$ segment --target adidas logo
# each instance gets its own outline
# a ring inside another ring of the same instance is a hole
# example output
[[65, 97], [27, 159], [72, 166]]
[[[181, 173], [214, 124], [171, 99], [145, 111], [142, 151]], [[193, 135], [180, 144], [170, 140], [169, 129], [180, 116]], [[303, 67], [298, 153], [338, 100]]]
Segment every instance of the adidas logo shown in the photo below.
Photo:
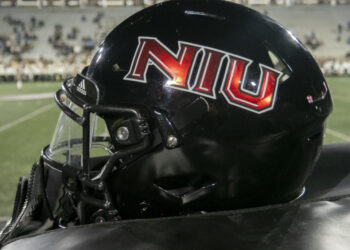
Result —
[[83, 79], [82, 83], [81, 81], [77, 87], [77, 91], [84, 95], [86, 95], [85, 82]]

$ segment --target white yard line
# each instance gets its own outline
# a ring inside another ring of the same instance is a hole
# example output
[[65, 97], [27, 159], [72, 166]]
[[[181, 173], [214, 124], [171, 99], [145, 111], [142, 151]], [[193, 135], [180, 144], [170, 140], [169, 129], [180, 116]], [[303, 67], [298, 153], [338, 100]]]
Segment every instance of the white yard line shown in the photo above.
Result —
[[336, 100], [347, 103], [350, 103], [350, 99], [345, 99], [347, 98], [340, 97], [333, 95], [332, 96], [333, 100]]
[[340, 139], [344, 141], [350, 141], [350, 136], [348, 136], [342, 133], [332, 129], [327, 128], [326, 131], [327, 134], [331, 135]]
[[7, 217], [0, 217], [0, 222], [4, 222], [9, 220], [11, 218]]
[[0, 133], [5, 131], [23, 122], [33, 118], [50, 109], [54, 107], [56, 105], [54, 104], [50, 104], [36, 110], [21, 117], [20, 118], [13, 121], [9, 123], [5, 124], [1, 126], [0, 127]]
[[17, 95], [13, 95], [5, 96], [0, 97], [0, 102], [10, 101], [14, 101], [31, 100], [45, 99], [49, 99], [53, 98], [54, 94], [54, 93], [49, 92], [51, 93], [30, 94]]

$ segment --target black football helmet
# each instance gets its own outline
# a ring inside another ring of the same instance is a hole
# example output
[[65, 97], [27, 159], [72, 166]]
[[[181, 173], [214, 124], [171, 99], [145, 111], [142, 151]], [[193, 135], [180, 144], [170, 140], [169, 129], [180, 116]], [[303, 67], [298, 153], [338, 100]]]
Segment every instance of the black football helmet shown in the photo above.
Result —
[[62, 110], [51, 144], [43, 150], [42, 161], [45, 170], [45, 194], [52, 212], [51, 216], [60, 220], [62, 225], [72, 221], [83, 223], [113, 219], [164, 216], [250, 207], [290, 201], [302, 195], [304, 183], [319, 155], [324, 131], [324, 123], [332, 108], [332, 103], [326, 82], [317, 64], [308, 51], [291, 32], [273, 20], [247, 7], [223, 1], [191, 1], [167, 1], [140, 11], [123, 22], [112, 31], [100, 45], [89, 66], [76, 76], [63, 82], [62, 87], [56, 94], [56, 102]]

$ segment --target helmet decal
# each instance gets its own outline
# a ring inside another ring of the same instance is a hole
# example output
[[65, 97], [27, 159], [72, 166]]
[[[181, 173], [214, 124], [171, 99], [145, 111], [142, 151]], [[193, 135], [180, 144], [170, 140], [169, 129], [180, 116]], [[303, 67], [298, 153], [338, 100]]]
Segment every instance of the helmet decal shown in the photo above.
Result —
[[83, 79], [76, 88], [78, 92], [79, 92], [83, 95], [86, 96], [87, 92], [86, 91], [85, 84], [85, 80]]
[[[257, 83], [253, 82], [251, 84], [256, 87], [256, 91], [251, 91], [244, 87], [246, 75], [249, 67], [253, 61], [247, 58], [210, 47], [200, 45], [182, 41], [178, 41], [178, 49], [177, 54], [174, 53], [155, 37], [138, 37], [138, 46], [134, 54], [130, 68], [124, 79], [143, 83], [147, 83], [146, 74], [150, 65], [153, 65], [169, 79], [166, 84], [166, 87], [184, 91], [214, 99], [216, 99], [216, 86], [218, 81], [218, 77], [225, 60], [227, 61], [226, 67], [219, 93], [221, 93], [229, 104], [257, 113], [262, 113], [267, 111], [273, 109], [278, 86], [282, 73], [277, 70], [259, 63], [260, 73], [260, 78]], [[202, 55], [200, 60], [197, 74], [193, 78], [193, 70], [199, 56]]]

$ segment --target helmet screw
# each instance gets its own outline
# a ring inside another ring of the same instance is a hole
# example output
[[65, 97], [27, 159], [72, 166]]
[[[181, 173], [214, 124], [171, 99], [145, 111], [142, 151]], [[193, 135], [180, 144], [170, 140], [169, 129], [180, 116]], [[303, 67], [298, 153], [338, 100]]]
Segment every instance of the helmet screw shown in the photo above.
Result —
[[120, 66], [118, 64], [114, 64], [113, 66], [113, 70], [117, 72], [120, 70]]
[[177, 138], [175, 136], [171, 135], [169, 135], [167, 139], [167, 147], [171, 148], [175, 148], [177, 146], [178, 142]]
[[110, 208], [111, 204], [111, 202], [107, 201], [104, 203], [104, 207], [106, 208]]
[[67, 87], [69, 87], [69, 89], [72, 85], [72, 81], [67, 81]]
[[140, 211], [141, 213], [145, 213], [150, 207], [150, 204], [148, 202], [144, 201], [140, 203], [139, 202]]
[[128, 140], [129, 136], [129, 132], [128, 128], [123, 126], [124, 127], [119, 127], [117, 130], [117, 139], [120, 141], [124, 141]]
[[105, 222], [105, 220], [102, 216], [98, 216], [95, 220], [96, 223], [101, 223]]
[[66, 94], [62, 93], [59, 97], [62, 102], [64, 102], [68, 99], [67, 98]]

